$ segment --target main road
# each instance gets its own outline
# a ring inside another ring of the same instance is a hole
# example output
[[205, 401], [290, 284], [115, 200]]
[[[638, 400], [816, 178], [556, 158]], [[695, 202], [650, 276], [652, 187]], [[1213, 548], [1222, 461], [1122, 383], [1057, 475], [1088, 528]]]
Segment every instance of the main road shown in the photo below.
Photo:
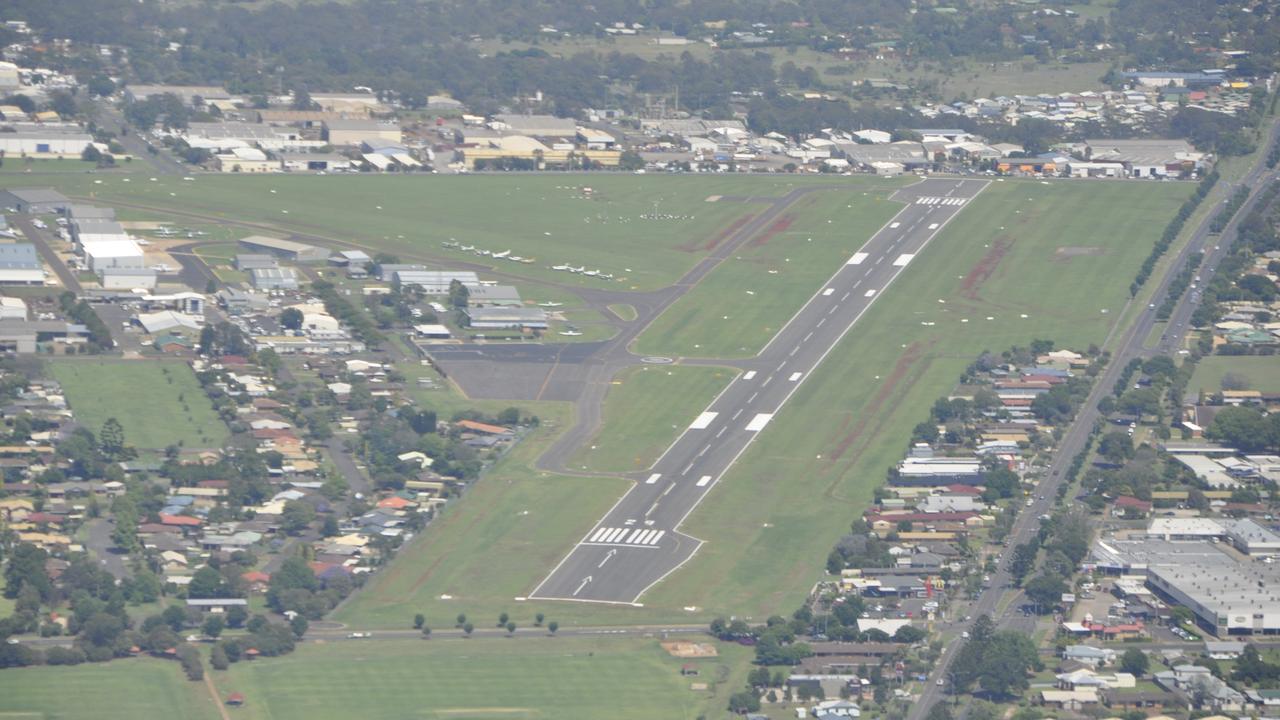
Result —
[[[1083, 449], [1096, 424], [1102, 416], [1098, 409], [1099, 400], [1111, 393], [1124, 368], [1132, 359], [1149, 357], [1157, 352], [1169, 352], [1179, 346], [1199, 297], [1189, 291], [1181, 296], [1171, 315], [1168, 328], [1154, 349], [1145, 348], [1146, 340], [1156, 323], [1155, 310], [1148, 306], [1126, 329], [1108, 365], [1096, 380], [1091, 392], [1061, 441], [1045, 478], [1040, 484], [1030, 506], [1019, 515], [1008, 537], [1010, 547], [1027, 542], [1038, 532], [1040, 516], [1053, 510], [1059, 486], [1065, 481], [1067, 470], [1073, 460]], [[1280, 140], [1280, 123], [1273, 122], [1267, 132], [1267, 140], [1257, 163], [1243, 181], [1254, 189], [1249, 199], [1235, 215], [1213, 250], [1207, 250], [1210, 226], [1214, 213], [1209, 213], [1161, 277], [1152, 298], [1152, 305], [1159, 307], [1168, 296], [1173, 279], [1194, 253], [1206, 249], [1201, 275], [1206, 281], [1226, 254], [1237, 223], [1255, 204], [1266, 184], [1276, 179], [1276, 174], [1265, 167], [1266, 150]], [[1034, 629], [1035, 620], [1024, 617], [1016, 609], [1020, 603], [1015, 599], [1007, 604], [1003, 614], [997, 611], [1012, 582], [1007, 558], [1001, 558], [997, 571], [991, 574], [992, 582], [967, 611], [971, 617], [990, 614], [998, 627], [1029, 633]], [[949, 685], [950, 667], [963, 641], [957, 635], [948, 642], [919, 698], [912, 706], [905, 720], [922, 720]]]
[[745, 369], [681, 434], [648, 471], [571, 550], [530, 594], [530, 598], [636, 604], [644, 592], [689, 560], [703, 542], [679, 530], [683, 522], [878, 297], [939, 232], [988, 182], [979, 180], [928, 179], [898, 191], [893, 198], [907, 204], [863, 246], [852, 252], [830, 278], [754, 358], [741, 365]]

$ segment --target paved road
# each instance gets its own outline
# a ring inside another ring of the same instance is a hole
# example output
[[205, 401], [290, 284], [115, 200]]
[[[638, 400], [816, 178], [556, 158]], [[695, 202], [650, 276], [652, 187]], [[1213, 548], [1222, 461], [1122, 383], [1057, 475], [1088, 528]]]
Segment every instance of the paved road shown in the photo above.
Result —
[[117, 107], [104, 100], [95, 104], [94, 121], [102, 128], [117, 134], [117, 139], [129, 154], [139, 161], [149, 164], [157, 174], [182, 175], [191, 174], [199, 169], [181, 163], [163, 150], [153, 155], [148, 149], [150, 141], [135, 133], [130, 131], [123, 115]]
[[102, 518], [97, 518], [89, 521], [84, 526], [87, 536], [85, 546], [92, 549], [104, 568], [117, 579], [125, 579], [131, 575], [127, 562], [129, 555], [113, 552], [114, 544], [111, 537], [114, 527], [112, 522]]
[[691, 558], [702, 542], [678, 530], [681, 524], [760, 433], [813, 370], [817, 368], [874, 301], [954, 215], [988, 183], [976, 180], [930, 179], [901, 190], [894, 197], [909, 204], [859, 249], [851, 241], [849, 258], [754, 359], [743, 364], [744, 370], [660, 457], [647, 474], [587, 534], [530, 594], [535, 598], [635, 604], [645, 591]]
[[[1083, 448], [1093, 428], [1102, 416], [1098, 409], [1098, 401], [1110, 394], [1127, 363], [1134, 358], [1148, 357], [1156, 353], [1143, 348], [1155, 322], [1155, 311], [1148, 307], [1125, 332], [1119, 345], [1060, 444], [1046, 477], [1040, 484], [1030, 506], [1022, 510], [1010, 534], [1010, 547], [1029, 541], [1039, 528], [1039, 516], [1052, 512], [1058, 490], [1073, 459]], [[1016, 597], [1002, 615], [995, 612], [1012, 582], [1006, 558], [1002, 558], [997, 571], [991, 574], [991, 586], [981, 594], [968, 611], [971, 616], [990, 615], [1000, 628], [1028, 633], [1034, 628], [1034, 619], [1022, 616], [1018, 609], [1022, 601]], [[950, 667], [963, 641], [957, 636], [945, 648], [921, 694], [907, 715], [907, 720], [921, 720], [932, 706], [942, 698], [949, 677]], [[1211, 213], [1202, 223], [1160, 280], [1152, 301], [1157, 308], [1165, 301], [1173, 277], [1193, 252], [1198, 251], [1208, 236], [1208, 226], [1212, 219]], [[1170, 323], [1170, 330], [1158, 345], [1162, 351], [1176, 347], [1186, 330], [1186, 324], [1197, 300], [1192, 293], [1185, 293], [1171, 317], [1179, 320]], [[1275, 176], [1266, 171], [1263, 159], [1248, 175], [1246, 181], [1255, 187], [1255, 193], [1261, 189], [1260, 178]], [[1225, 253], [1225, 246], [1223, 250], [1211, 252], [1201, 272], [1203, 278], [1212, 272]], [[1280, 135], [1280, 127], [1273, 123], [1268, 135], [1269, 143], [1274, 143]], [[1253, 204], [1252, 198], [1245, 206], [1245, 210]], [[1265, 148], [1259, 157], [1266, 158]]]

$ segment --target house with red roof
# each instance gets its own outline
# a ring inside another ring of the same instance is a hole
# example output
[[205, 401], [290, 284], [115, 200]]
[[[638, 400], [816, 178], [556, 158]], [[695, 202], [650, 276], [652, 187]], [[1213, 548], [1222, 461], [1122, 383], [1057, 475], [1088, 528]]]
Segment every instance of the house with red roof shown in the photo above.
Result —
[[1117, 498], [1113, 504], [1113, 516], [1131, 518], [1148, 516], [1152, 512], [1153, 505], [1151, 501], [1146, 501], [1130, 496], [1125, 495]]
[[513, 433], [509, 428], [467, 420], [461, 420], [454, 424], [460, 428], [467, 431], [490, 435], [504, 436], [508, 436]]
[[189, 528], [199, 528], [202, 524], [202, 520], [193, 516], [160, 514], [159, 518], [162, 525]]

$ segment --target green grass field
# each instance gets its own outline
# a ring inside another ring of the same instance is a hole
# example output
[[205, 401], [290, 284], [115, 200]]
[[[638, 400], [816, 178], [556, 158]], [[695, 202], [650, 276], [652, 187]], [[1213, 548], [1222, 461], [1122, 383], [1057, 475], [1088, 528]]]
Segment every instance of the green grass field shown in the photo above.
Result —
[[671, 306], [638, 338], [635, 346], [638, 353], [692, 357], [732, 358], [754, 356], [781, 327], [870, 236], [904, 206], [886, 199], [897, 185], [866, 190], [834, 191], [808, 194], [774, 224], [759, 244], [755, 240], [721, 265], [693, 289]]
[[179, 361], [66, 359], [49, 362], [51, 372], [61, 385], [78, 422], [97, 433], [108, 418], [115, 417], [124, 427], [126, 444], [141, 449], [162, 449], [172, 444], [181, 444], [189, 448], [220, 447], [227, 438], [229, 430], [216, 414], [189, 367]]
[[1222, 390], [1222, 379], [1228, 374], [1238, 376], [1246, 381], [1246, 389], [1267, 392], [1280, 392], [1280, 359], [1266, 356], [1215, 356], [1204, 357], [1198, 363], [1188, 387], [1188, 392], [1196, 392], [1200, 391], [1212, 393]]
[[[764, 615], [791, 612], [820, 573], [829, 548], [866, 504], [888, 467], [900, 459], [911, 429], [977, 354], [1044, 337], [1075, 348], [1102, 341], [1127, 299], [1127, 284], [1168, 217], [1192, 188], [1181, 184], [995, 182], [945, 229], [886, 292], [796, 396], [687, 523], [685, 530], [708, 541], [689, 564], [642, 598], [644, 608], [522, 603], [528, 614], [541, 610], [567, 623], [699, 620], [717, 614]], [[533, 473], [514, 455], [478, 485], [387, 572], [338, 614], [342, 621], [375, 625], [399, 624], [414, 611], [495, 613], [515, 607], [509, 598], [524, 595], [615, 500], [626, 485], [585, 478], [557, 479]], [[524, 511], [545, 520], [530, 528], [522, 520]]]
[[677, 436], [737, 374], [736, 370], [714, 367], [645, 365], [628, 370], [616, 378], [606, 398], [603, 429], [575, 458], [571, 466], [576, 470], [600, 472], [621, 472], [642, 470], [649, 467]]
[[0, 673], [0, 717], [18, 720], [55, 720], [87, 718], [98, 720], [137, 720], [141, 718], [179, 717], [194, 720], [215, 720], [220, 717], [204, 683], [186, 681], [177, 662], [138, 658], [72, 667], [39, 667], [7, 669]]
[[[305, 644], [289, 657], [237, 663], [229, 671], [212, 673], [221, 695], [239, 691], [247, 697], [245, 707], [231, 711], [234, 717], [268, 720], [322, 720], [357, 717], [369, 720], [413, 718], [506, 718], [510, 720], [585, 720], [599, 718], [672, 719], [721, 714], [728, 697], [744, 682], [746, 648], [721, 645], [722, 657], [688, 661], [669, 656], [654, 640], [519, 637], [511, 639], [446, 639]], [[685, 662], [698, 666], [699, 677], [681, 677], [680, 668]], [[691, 690], [691, 682], [708, 682], [709, 690]]]
[[[766, 177], [731, 175], [684, 176], [605, 174], [587, 176], [558, 174], [394, 177], [390, 176], [257, 176], [199, 175], [193, 182], [163, 175], [153, 182], [144, 175], [48, 174], [38, 182], [105, 205], [117, 202], [153, 209], [147, 219], [189, 224], [223, 219], [261, 225], [240, 234], [303, 232], [327, 238], [343, 245], [397, 254], [402, 258], [430, 258], [492, 266], [496, 272], [580, 286], [618, 290], [659, 288], [670, 284], [709, 252], [709, 241], [743, 215], [758, 212], [759, 205], [740, 202], [705, 202], [710, 196], [780, 196], [799, 186], [837, 182], [859, 191], [902, 182], [871, 178], [826, 178], [783, 175]], [[531, 264], [494, 260], [441, 245], [450, 240], [477, 248], [537, 259]], [[612, 281], [550, 270], [561, 263], [614, 274]], [[172, 214], [169, 210], [193, 212], [209, 216], [202, 220]]]

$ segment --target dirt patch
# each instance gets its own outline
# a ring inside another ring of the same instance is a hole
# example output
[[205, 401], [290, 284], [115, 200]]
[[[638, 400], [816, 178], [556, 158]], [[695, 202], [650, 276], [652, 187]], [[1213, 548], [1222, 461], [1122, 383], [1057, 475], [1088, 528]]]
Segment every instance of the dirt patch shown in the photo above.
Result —
[[922, 346], [919, 342], [910, 344], [896, 362], [892, 372], [883, 382], [880, 389], [873, 397], [867, 407], [859, 411], [859, 420], [843, 438], [827, 459], [829, 465], [838, 462], [863, 435], [867, 425], [872, 419], [877, 418], [884, 405], [897, 391], [899, 384], [905, 379], [914, 363], [920, 359], [928, 346]]
[[718, 651], [712, 644], [681, 641], [660, 642], [661, 647], [671, 655], [680, 658], [699, 658], [718, 657]]
[[790, 214], [785, 214], [773, 223], [763, 232], [752, 238], [748, 244], [748, 247], [759, 247], [764, 245], [775, 236], [789, 229], [795, 219], [794, 215]]
[[714, 250], [718, 245], [737, 231], [754, 217], [754, 215], [744, 215], [736, 220], [720, 232], [700, 245], [694, 240], [679, 246], [676, 249], [687, 252], [701, 252]]
[[978, 299], [978, 292], [983, 284], [991, 277], [1002, 259], [1013, 243], [1012, 239], [1002, 236], [994, 241], [986, 254], [971, 269], [962, 280], [961, 289], [961, 294], [972, 301]]
[[1054, 254], [1055, 260], [1068, 260], [1074, 257], [1087, 257], [1100, 256], [1106, 254], [1105, 248], [1093, 246], [1063, 246], [1057, 248]]

